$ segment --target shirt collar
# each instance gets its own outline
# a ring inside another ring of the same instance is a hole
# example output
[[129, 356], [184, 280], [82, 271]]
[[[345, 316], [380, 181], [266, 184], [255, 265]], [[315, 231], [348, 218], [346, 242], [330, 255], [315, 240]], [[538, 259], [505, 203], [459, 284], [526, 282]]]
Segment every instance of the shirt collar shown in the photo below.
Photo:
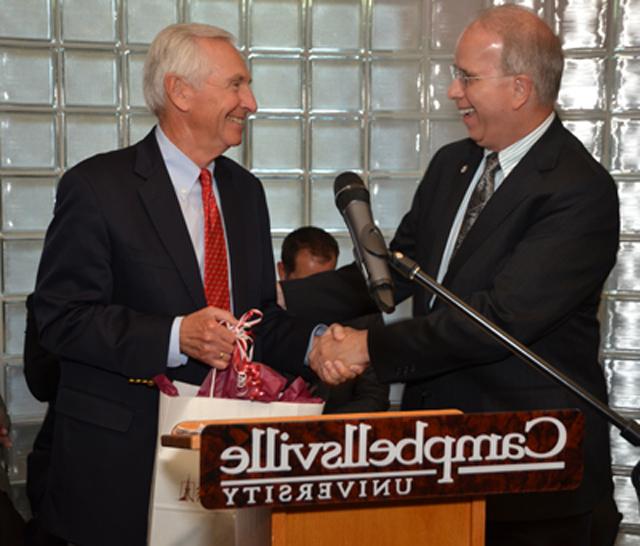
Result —
[[[519, 162], [548, 129], [555, 117], [555, 112], [551, 112], [547, 118], [535, 129], [521, 139], [499, 152], [498, 155], [500, 166], [505, 179]], [[492, 151], [484, 149], [484, 158]]]
[[[158, 124], [155, 129], [155, 135], [164, 161], [171, 180], [177, 192], [184, 191], [189, 193], [198, 180], [200, 175], [200, 168], [167, 137]], [[207, 167], [212, 174], [214, 162], [211, 162]]]

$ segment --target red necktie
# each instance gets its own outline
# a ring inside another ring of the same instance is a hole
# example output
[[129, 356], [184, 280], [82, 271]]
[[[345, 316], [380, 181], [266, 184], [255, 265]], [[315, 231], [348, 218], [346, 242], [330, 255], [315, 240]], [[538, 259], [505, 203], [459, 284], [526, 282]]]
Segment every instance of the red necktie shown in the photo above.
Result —
[[202, 190], [204, 225], [204, 286], [207, 304], [230, 311], [230, 301], [228, 279], [228, 264], [225, 239], [221, 218], [212, 188], [212, 176], [207, 168], [201, 170], [200, 179]]

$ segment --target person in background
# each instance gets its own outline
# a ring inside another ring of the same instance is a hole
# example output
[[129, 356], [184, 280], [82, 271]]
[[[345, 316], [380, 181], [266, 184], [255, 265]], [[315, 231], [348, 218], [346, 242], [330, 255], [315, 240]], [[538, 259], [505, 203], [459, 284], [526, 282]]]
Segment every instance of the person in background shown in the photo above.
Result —
[[[420, 267], [471, 306], [602, 401], [607, 401], [606, 383], [598, 358], [600, 336], [597, 315], [602, 287], [615, 262], [619, 235], [619, 210], [615, 181], [563, 125], [554, 109], [564, 65], [561, 42], [546, 23], [527, 8], [505, 4], [482, 12], [463, 32], [457, 43], [448, 96], [455, 103], [469, 138], [444, 146], [434, 155], [407, 214], [403, 218], [389, 247], [415, 260]], [[579, 407], [585, 417], [582, 485], [571, 491], [490, 496], [487, 500], [487, 546], [612, 546], [620, 519], [613, 497], [607, 422], [585, 403], [546, 375], [529, 367], [458, 311], [402, 277], [395, 276], [397, 302], [413, 294], [414, 318], [360, 332], [333, 325], [310, 354], [311, 365], [325, 382], [339, 383], [372, 366], [382, 382], [406, 381], [402, 409], [457, 408], [465, 412], [492, 412]], [[340, 273], [326, 283], [339, 292]], [[358, 289], [348, 284], [341, 292], [352, 294]]]
[[10, 437], [10, 421], [3, 398], [0, 395], [0, 545], [8, 545], [21, 546], [24, 542], [24, 534], [25, 524], [24, 520], [13, 504], [11, 497], [11, 489], [7, 473], [6, 460], [6, 452], [12, 445]]
[[193, 23], [172, 25], [160, 31], [149, 48], [144, 67], [144, 96], [158, 123], [143, 140], [127, 148], [93, 156], [68, 170], [58, 184], [54, 215], [46, 234], [33, 300], [39, 339], [44, 349], [60, 359], [60, 377], [56, 395], [51, 464], [38, 516], [47, 531], [79, 546], [138, 546], [146, 543], [151, 480], [157, 436], [158, 390], [153, 379], [161, 375], [199, 385], [212, 367], [223, 369], [228, 365], [236, 338], [223, 322], [236, 325], [238, 316], [255, 307], [263, 312], [263, 320], [255, 330], [255, 359], [286, 373], [313, 378], [304, 361], [313, 325], [292, 319], [276, 303], [274, 264], [265, 194], [259, 179], [223, 154], [230, 147], [240, 144], [247, 119], [258, 108], [250, 86], [251, 76], [229, 33], [214, 26]]
[[[333, 271], [336, 267], [339, 251], [338, 243], [331, 234], [317, 227], [307, 226], [296, 229], [288, 234], [283, 241], [281, 251], [281, 259], [277, 264], [277, 269], [280, 280], [278, 284], [279, 304], [296, 316], [308, 317], [309, 310], [315, 309], [317, 298], [321, 296], [312, 292], [302, 293], [289, 289], [292, 281], [329, 271]], [[373, 369], [369, 368], [363, 374], [352, 380], [337, 386], [330, 386], [321, 382], [316, 383], [315, 394], [325, 399], [324, 414], [386, 411], [389, 407], [389, 386], [381, 383], [377, 378]], [[380, 314], [373, 314], [350, 322], [350, 326], [364, 328], [373, 323], [383, 323]]]

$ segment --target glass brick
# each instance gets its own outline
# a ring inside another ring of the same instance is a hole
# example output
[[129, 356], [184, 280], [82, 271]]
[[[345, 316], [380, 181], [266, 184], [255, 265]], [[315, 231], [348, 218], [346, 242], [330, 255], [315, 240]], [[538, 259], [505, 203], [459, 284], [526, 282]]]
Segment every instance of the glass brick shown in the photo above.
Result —
[[50, 169], [56, 167], [55, 122], [55, 117], [50, 114], [1, 113], [0, 118], [0, 150], [1, 166], [5, 168], [45, 168]]
[[225, 151], [223, 155], [235, 161], [241, 165], [245, 166], [244, 157], [244, 144], [239, 144], [241, 145], [231, 147]]
[[375, 0], [372, 7], [373, 11], [372, 30], [372, 50], [415, 50], [420, 48], [422, 39], [421, 21], [422, 17], [421, 8], [422, 2], [418, 0]]
[[178, 13], [176, 0], [166, 0], [162, 2], [155, 0], [128, 0], [125, 4], [126, 8], [127, 36], [129, 43], [150, 43], [158, 32], [165, 27], [178, 21]]
[[618, 55], [615, 60], [616, 67], [614, 73], [614, 90], [612, 104], [612, 111], [617, 112], [632, 110], [640, 110], [640, 94], [637, 89], [640, 89], [640, 56]]
[[617, 183], [618, 189], [618, 194], [620, 202], [621, 232], [625, 234], [640, 234], [640, 182], [624, 182], [620, 181]]
[[55, 178], [14, 178], [8, 177], [2, 179], [2, 223], [4, 232], [19, 231], [45, 230], [52, 216], [53, 206], [55, 198], [56, 184]]
[[47, 50], [6, 48], [0, 48], [0, 71], [2, 75], [0, 82], [0, 102], [4, 103], [27, 104], [40, 104], [53, 105], [53, 66], [51, 53]]
[[615, 546], [637, 546], [640, 539], [640, 532], [635, 532], [632, 530], [627, 530], [623, 528], [619, 532], [616, 539]]
[[571, 58], [565, 60], [565, 64], [561, 87], [558, 99], [559, 108], [566, 110], [580, 110], [603, 109], [605, 105], [605, 59], [583, 59]]
[[334, 235], [338, 243], [339, 253], [337, 262], [336, 267], [338, 268], [351, 263], [354, 261], [353, 244], [349, 236], [340, 237]]
[[115, 26], [117, 22], [117, 8], [115, 0], [62, 0], [62, 36], [64, 41], [115, 42], [116, 38]]
[[114, 106], [117, 102], [117, 72], [115, 55], [111, 53], [67, 51], [64, 56], [65, 76], [65, 104], [70, 105], [89, 105]]
[[522, 6], [530, 9], [536, 13], [539, 17], [544, 17], [544, 10], [545, 0], [493, 0], [492, 4], [497, 5], [512, 4]]
[[372, 25], [372, 50], [415, 50], [420, 49], [422, 41], [422, 34], [421, 23], [422, 19], [421, 2], [417, 0], [374, 0], [372, 8], [373, 12]]
[[3, 245], [4, 287], [4, 291], [6, 295], [10, 295], [27, 294], [33, 291], [35, 284], [35, 275], [41, 252], [43, 242], [40, 240], [5, 240]]
[[263, 178], [262, 181], [265, 189], [271, 223], [271, 229], [281, 231], [290, 231], [299, 227], [303, 224], [304, 218], [304, 192], [301, 178], [291, 179]]
[[27, 468], [27, 457], [32, 450], [35, 438], [41, 427], [40, 423], [35, 424], [31, 423], [14, 423], [11, 432], [12, 446], [10, 453], [8, 469], [9, 479], [13, 481], [22, 481], [26, 480]]
[[568, 120], [563, 122], [566, 128], [570, 131], [577, 137], [596, 160], [601, 161], [603, 149], [603, 144], [604, 122], [597, 120]]
[[331, 50], [342, 49], [359, 49], [362, 43], [361, 36], [361, 2], [357, 0], [315, 0], [312, 4], [312, 47]]
[[240, 7], [241, 3], [236, 0], [191, 0], [188, 5], [190, 15], [189, 20], [193, 22], [201, 22], [213, 24], [228, 31], [238, 38], [240, 37]]
[[372, 177], [369, 182], [369, 188], [372, 205], [372, 213], [376, 223], [382, 230], [394, 232], [398, 226], [403, 216], [408, 212], [419, 181], [415, 179], [387, 178]]
[[132, 53], [127, 56], [128, 80], [128, 91], [129, 95], [128, 102], [129, 106], [136, 107], [146, 107], [143, 90], [143, 71], [145, 56], [145, 54], [138, 54]]
[[357, 61], [325, 60], [312, 60], [312, 109], [318, 111], [333, 111], [360, 110], [362, 102], [362, 70], [361, 63]]
[[254, 58], [251, 62], [251, 69], [253, 81], [252, 87], [257, 101], [259, 110], [300, 111], [302, 107], [302, 69], [300, 60], [292, 59]]
[[369, 191], [371, 195], [371, 208], [375, 222], [378, 227], [386, 232], [395, 232], [403, 216], [408, 212], [419, 181], [413, 178], [384, 178], [374, 177], [369, 180]]
[[607, 0], [554, 0], [554, 11], [555, 25], [561, 38], [564, 49], [585, 48], [601, 48], [605, 46], [607, 21]]
[[427, 89], [427, 102], [429, 111], [447, 114], [453, 114], [457, 115], [458, 111], [455, 102], [449, 99], [447, 95], [449, 87], [452, 82], [449, 67], [452, 61], [433, 60], [429, 66], [429, 77]]
[[0, 31], [0, 37], [10, 38], [43, 39], [49, 40], [51, 37], [51, 8], [49, 0], [3, 0], [1, 4]]
[[629, 477], [614, 476], [614, 496], [618, 509], [623, 515], [623, 520], [625, 524], [640, 524], [640, 512], [638, 504], [638, 499], [634, 488]]
[[612, 406], [619, 408], [635, 408], [640, 407], [640, 360], [623, 359], [607, 359], [604, 363], [605, 372], [608, 386], [610, 391], [609, 402]]
[[4, 319], [5, 323], [4, 334], [4, 352], [11, 355], [22, 355], [24, 346], [24, 336], [26, 324], [26, 308], [24, 302], [12, 302], [4, 304]]
[[397, 171], [416, 171], [420, 169], [421, 140], [420, 127], [420, 122], [411, 120], [395, 120], [379, 119], [370, 124], [371, 134], [370, 170]]
[[640, 46], [640, 0], [624, 0], [616, 3], [617, 12], [616, 16], [618, 35], [616, 41], [618, 47], [636, 47]]
[[611, 445], [612, 464], [622, 466], [633, 467], [638, 460], [640, 460], [640, 447], [635, 447], [620, 435], [620, 431], [615, 427], [611, 427], [610, 441]]
[[464, 2], [452, 2], [449, 0], [432, 0], [432, 5], [430, 47], [435, 50], [454, 51], [458, 38], [466, 26], [472, 21], [483, 6], [482, 0], [467, 0]]
[[376, 110], [403, 111], [419, 111], [421, 104], [421, 89], [422, 83], [420, 61], [416, 60], [373, 60], [371, 64], [371, 109]]
[[116, 116], [98, 115], [69, 114], [66, 118], [66, 163], [67, 167], [73, 166], [80, 161], [99, 153], [109, 151], [118, 147], [118, 121]]
[[33, 397], [28, 389], [24, 376], [22, 365], [5, 364], [5, 386], [7, 395], [6, 404], [14, 424], [18, 423], [21, 419], [35, 418], [39, 418], [43, 417], [47, 407], [46, 403], [40, 402]]
[[294, 49], [302, 46], [302, 32], [301, 18], [302, 4], [297, 0], [254, 0], [251, 4], [251, 43], [253, 47], [273, 49]]
[[444, 145], [468, 137], [466, 128], [462, 121], [458, 120], [453, 121], [449, 120], [431, 120], [429, 123], [428, 135], [427, 139], [428, 145], [428, 158], [432, 158], [436, 151]]
[[128, 120], [129, 130], [129, 144], [134, 144], [145, 138], [157, 122], [156, 116], [148, 115], [141, 115], [130, 115]]
[[12, 483], [12, 492], [13, 503], [16, 509], [22, 516], [25, 521], [29, 521], [32, 516], [29, 499], [26, 490], [26, 482], [24, 483]]
[[629, 173], [640, 172], [640, 155], [637, 150], [640, 150], [640, 120], [633, 119], [613, 118], [611, 124], [611, 167], [612, 171], [623, 173]]
[[[311, 183], [311, 224], [331, 232], [347, 230], [343, 219], [335, 204], [334, 193], [334, 179], [323, 177], [313, 177]], [[351, 262], [354, 257], [351, 255]]]
[[251, 123], [253, 154], [253, 162], [252, 167], [256, 169], [273, 170], [302, 170], [302, 141], [301, 124], [299, 120], [263, 119], [256, 119]]
[[606, 287], [607, 291], [615, 292], [618, 291], [640, 291], [640, 242], [632, 241], [622, 241], [619, 247], [616, 264], [612, 272], [607, 281]]
[[362, 162], [361, 123], [357, 121], [343, 120], [313, 120], [312, 125], [312, 169], [316, 171], [323, 170], [332, 171], [355, 170], [361, 170]]
[[605, 307], [605, 319], [603, 323], [603, 329], [604, 333], [602, 343], [603, 349], [610, 351], [636, 351], [640, 350], [640, 337], [637, 335], [640, 330], [640, 301], [626, 300], [607, 300]]

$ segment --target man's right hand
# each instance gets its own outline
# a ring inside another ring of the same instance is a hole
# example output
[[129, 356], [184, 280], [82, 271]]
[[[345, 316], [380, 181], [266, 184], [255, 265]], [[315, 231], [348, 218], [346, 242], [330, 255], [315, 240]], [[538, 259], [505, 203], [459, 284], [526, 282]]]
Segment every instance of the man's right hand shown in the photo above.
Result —
[[213, 307], [207, 307], [184, 317], [180, 326], [180, 348], [181, 352], [206, 364], [219, 369], [225, 369], [229, 363], [235, 340], [235, 335], [224, 325], [219, 322], [223, 320], [234, 325], [239, 321], [228, 311]]

